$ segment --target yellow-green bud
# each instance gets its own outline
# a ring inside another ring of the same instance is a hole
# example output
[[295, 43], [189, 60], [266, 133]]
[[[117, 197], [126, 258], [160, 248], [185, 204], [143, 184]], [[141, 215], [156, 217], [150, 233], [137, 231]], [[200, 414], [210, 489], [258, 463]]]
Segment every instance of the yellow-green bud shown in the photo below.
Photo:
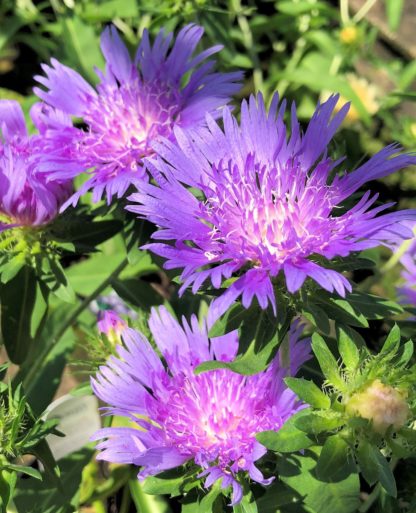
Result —
[[346, 404], [346, 410], [349, 415], [354, 416], [358, 416], [372, 421], [373, 430], [383, 435], [391, 425], [396, 429], [401, 428], [405, 423], [408, 417], [409, 411], [409, 407], [406, 400], [406, 394], [400, 390], [384, 384], [376, 378], [365, 390], [352, 395]]

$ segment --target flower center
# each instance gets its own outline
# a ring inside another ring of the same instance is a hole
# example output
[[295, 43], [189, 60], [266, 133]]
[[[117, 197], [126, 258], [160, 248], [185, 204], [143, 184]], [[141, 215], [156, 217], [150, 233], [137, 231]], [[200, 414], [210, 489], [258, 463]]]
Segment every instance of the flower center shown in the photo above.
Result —
[[223, 369], [206, 372], [198, 376], [188, 375], [175, 376], [172, 380], [170, 394], [164, 398], [162, 415], [165, 419], [163, 423], [166, 436], [175, 446], [185, 453], [202, 452], [207, 463], [216, 460], [224, 463], [237, 460], [241, 455], [250, 450], [255, 442], [255, 434], [260, 431], [279, 427], [282, 420], [273, 416], [267, 402], [267, 389], [259, 399], [257, 387], [259, 383]]
[[320, 171], [321, 179], [316, 179], [315, 173], [309, 177], [293, 159], [284, 164], [268, 165], [261, 166], [254, 162], [254, 157], [250, 156], [243, 169], [234, 163], [229, 163], [224, 167], [212, 168], [218, 174], [214, 188], [206, 191], [207, 200], [202, 213], [203, 218], [212, 227], [211, 239], [222, 244], [223, 250], [231, 258], [237, 258], [256, 263], [261, 262], [265, 264], [282, 263], [288, 258], [308, 255], [323, 249], [329, 242], [331, 234], [336, 230], [338, 219], [330, 216], [333, 207], [326, 182], [328, 163]]
[[84, 118], [88, 126], [88, 133], [83, 137], [80, 149], [91, 162], [114, 163], [119, 164], [111, 169], [113, 173], [126, 168], [134, 170], [142, 158], [152, 153], [150, 143], [158, 137], [169, 137], [173, 124], [177, 117], [180, 110], [179, 97], [177, 92], [165, 85], [164, 87], [153, 84], [151, 88], [137, 79], [114, 88], [104, 84], [99, 87], [99, 95], [93, 100], [88, 113]]

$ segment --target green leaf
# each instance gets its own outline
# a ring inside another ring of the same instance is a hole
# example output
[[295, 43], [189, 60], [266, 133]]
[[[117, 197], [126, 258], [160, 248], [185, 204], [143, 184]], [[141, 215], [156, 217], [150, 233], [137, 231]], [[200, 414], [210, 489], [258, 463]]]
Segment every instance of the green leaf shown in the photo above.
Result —
[[41, 474], [37, 469], [27, 466], [21, 465], [8, 464], [2, 467], [12, 471], [19, 472], [40, 480], [42, 479], [42, 475]]
[[359, 363], [360, 359], [359, 349], [358, 348], [347, 332], [345, 327], [337, 326], [337, 334], [339, 351], [342, 358], [344, 364], [347, 370], [352, 371], [356, 369]]
[[399, 28], [404, 6], [404, 0], [385, 0], [386, 15], [390, 30], [394, 32]]
[[322, 304], [327, 315], [332, 319], [348, 325], [366, 328], [369, 326], [366, 318], [361, 311], [354, 307], [350, 300], [351, 293], [346, 300], [331, 297], [323, 292], [313, 297], [317, 302]]
[[[259, 513], [286, 513], [286, 508], [282, 508], [282, 506], [294, 505], [301, 500], [301, 496], [280, 481], [276, 480], [273, 483], [265, 488], [265, 492], [261, 497], [256, 500]], [[290, 512], [293, 510], [289, 509], [287, 511]], [[300, 510], [295, 510], [296, 513]]]
[[42, 258], [41, 269], [39, 273], [42, 281], [54, 295], [65, 302], [74, 303], [75, 299], [75, 295], [71, 285], [69, 282], [61, 265], [56, 259], [50, 259], [47, 257]]
[[33, 269], [25, 265], [14, 278], [7, 283], [0, 286], [1, 313], [1, 329], [3, 341], [6, 347], [8, 355], [11, 361], [17, 364], [22, 364], [26, 357], [32, 341], [31, 332], [31, 319], [35, 304], [36, 292], [36, 278]]
[[321, 336], [316, 333], [312, 337], [312, 349], [318, 361], [322, 371], [329, 383], [341, 391], [345, 389], [345, 383], [338, 370], [338, 363]]
[[142, 489], [144, 493], [152, 495], [160, 495], [167, 494], [171, 496], [179, 496], [183, 491], [184, 485], [191, 480], [195, 480], [195, 470], [191, 471], [191, 472], [184, 467], [180, 467], [175, 469], [170, 470], [160, 473], [156, 476], [149, 476], [142, 484]]
[[414, 353], [414, 346], [413, 342], [410, 340], [404, 344], [398, 361], [396, 365], [402, 367], [406, 366], [408, 364], [412, 357]]
[[112, 280], [112, 285], [115, 291], [120, 297], [133, 306], [135, 306], [145, 311], [149, 311], [152, 306], [163, 304], [163, 297], [154, 290], [150, 284], [138, 278], [135, 279], [129, 279], [125, 280], [117, 279]]
[[112, 20], [115, 18], [133, 18], [138, 16], [139, 12], [136, 0], [95, 0], [94, 2], [88, 3], [89, 2], [83, 4], [80, 11], [82, 18], [91, 23], [102, 22], [107, 22]]
[[16, 377], [16, 381], [23, 381], [25, 393], [31, 406], [35, 413], [40, 415], [51, 401], [60, 382], [63, 370], [67, 362], [67, 358], [74, 348], [75, 339], [71, 329], [61, 333], [66, 321], [70, 318], [76, 307], [68, 308], [67, 304], [62, 304], [51, 311], [40, 332], [37, 336], [25, 361]]
[[256, 304], [245, 310], [239, 305], [234, 306], [220, 321], [216, 323], [210, 332], [210, 336], [216, 336], [233, 329], [239, 328], [239, 353], [233, 362], [215, 361], [204, 362], [195, 369], [195, 373], [221, 368], [227, 368], [237, 373], [248, 375], [255, 374], [264, 370], [275, 354], [280, 345], [285, 343], [286, 338], [293, 312], [286, 311], [284, 298], [279, 303], [277, 318], [270, 307], [264, 311]]
[[308, 404], [316, 408], [321, 409], [328, 409], [330, 406], [330, 400], [328, 396], [324, 394], [320, 388], [311, 381], [306, 380], [303, 378], [286, 377], [284, 381], [289, 388], [301, 399]]
[[60, 460], [59, 465], [61, 472], [61, 486], [57, 486], [55, 480], [45, 475], [41, 482], [36, 479], [30, 478], [18, 481], [16, 493], [14, 501], [19, 512], [29, 511], [32, 513], [43, 513], [49, 510], [55, 513], [60, 513], [77, 510], [79, 497], [79, 488], [82, 476], [82, 471], [85, 466], [90, 460], [94, 451], [90, 448], [84, 448]]
[[355, 311], [359, 312], [367, 319], [372, 320], [383, 319], [403, 313], [403, 308], [395, 302], [375, 295], [357, 291], [349, 294], [346, 299], [351, 305]]
[[396, 353], [400, 345], [401, 335], [399, 325], [395, 324], [386, 339], [380, 351], [380, 354]]
[[302, 315], [306, 318], [318, 329], [325, 334], [330, 334], [330, 324], [329, 319], [324, 309], [323, 309], [317, 305], [312, 303], [308, 301], [305, 305], [303, 310]]
[[211, 328], [209, 332], [209, 337], [212, 338], [219, 336], [239, 328], [242, 323], [247, 315], [247, 311], [241, 304], [236, 302], [230, 307], [224, 315], [217, 320]]
[[340, 427], [344, 425], [345, 423], [344, 419], [340, 416], [334, 414], [331, 416], [324, 416], [323, 414], [315, 413], [309, 413], [297, 418], [295, 422], [295, 426], [299, 429], [307, 433], [315, 435], [327, 431], [331, 431]]
[[103, 59], [98, 42], [98, 38], [91, 26], [86, 24], [80, 19], [76, 17], [60, 19], [62, 26], [62, 42], [66, 56], [66, 63], [72, 67], [79, 70], [90, 82], [96, 83], [99, 79], [94, 72], [94, 67], [103, 68]]
[[9, 511], [7, 507], [13, 496], [15, 487], [17, 480], [17, 476], [16, 472], [12, 472], [7, 470], [0, 470], [0, 509], [1, 513]]
[[317, 477], [321, 480], [326, 481], [338, 481], [337, 476], [340, 470], [348, 459], [349, 455], [349, 445], [338, 435], [334, 435], [327, 438], [320, 454], [316, 468]]
[[297, 428], [295, 424], [298, 415], [295, 415], [285, 422], [278, 431], [265, 431], [257, 434], [256, 439], [263, 445], [270, 450], [283, 453], [289, 453], [305, 449], [311, 446], [313, 442], [305, 433]]
[[286, 458], [282, 457], [277, 460], [278, 471], [280, 480], [283, 482], [299, 496], [299, 500], [294, 506], [293, 512], [307, 511], [309, 513], [356, 513], [358, 507], [360, 503], [359, 495], [360, 489], [358, 474], [354, 473], [354, 466], [346, 464], [346, 470], [342, 473], [348, 476], [335, 482], [320, 481], [317, 477], [315, 471], [317, 457], [319, 454], [319, 448], [306, 450], [304, 455], [296, 454], [288, 455]]
[[236, 513], [258, 513], [258, 510], [257, 505], [252, 493], [249, 489], [246, 489], [242, 499], [240, 503], [234, 506], [233, 507], [233, 512]]
[[143, 487], [141, 483], [137, 478], [134, 478], [129, 481], [129, 487], [132, 499], [139, 513], [170, 513], [170, 510], [165, 499], [163, 497], [155, 495], [149, 495], [144, 492]]
[[397, 497], [397, 490], [394, 475], [387, 461], [378, 448], [374, 446], [365, 440], [361, 440], [356, 453], [359, 466], [364, 477], [369, 484], [372, 485], [378, 481], [388, 494], [394, 497]]

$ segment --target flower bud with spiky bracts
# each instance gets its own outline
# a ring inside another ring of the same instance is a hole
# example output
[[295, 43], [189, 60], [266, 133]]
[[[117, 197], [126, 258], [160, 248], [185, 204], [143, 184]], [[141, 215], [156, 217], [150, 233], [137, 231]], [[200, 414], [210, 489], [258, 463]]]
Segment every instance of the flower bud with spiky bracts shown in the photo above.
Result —
[[362, 391], [353, 394], [346, 403], [346, 412], [353, 417], [359, 417], [370, 420], [373, 428], [377, 433], [384, 434], [390, 426], [397, 430], [404, 426], [409, 415], [409, 407], [407, 403], [407, 393], [388, 385], [383, 384], [378, 378]]

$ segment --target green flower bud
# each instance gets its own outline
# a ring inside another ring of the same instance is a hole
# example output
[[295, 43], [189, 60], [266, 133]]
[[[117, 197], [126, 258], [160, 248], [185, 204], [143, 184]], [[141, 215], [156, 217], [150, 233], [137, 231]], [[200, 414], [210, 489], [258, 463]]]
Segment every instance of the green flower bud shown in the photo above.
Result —
[[409, 408], [405, 392], [384, 384], [377, 378], [365, 389], [352, 395], [346, 403], [346, 412], [351, 416], [358, 416], [371, 421], [374, 431], [380, 434], [384, 434], [391, 425], [397, 430], [401, 428], [405, 423], [409, 414]]

